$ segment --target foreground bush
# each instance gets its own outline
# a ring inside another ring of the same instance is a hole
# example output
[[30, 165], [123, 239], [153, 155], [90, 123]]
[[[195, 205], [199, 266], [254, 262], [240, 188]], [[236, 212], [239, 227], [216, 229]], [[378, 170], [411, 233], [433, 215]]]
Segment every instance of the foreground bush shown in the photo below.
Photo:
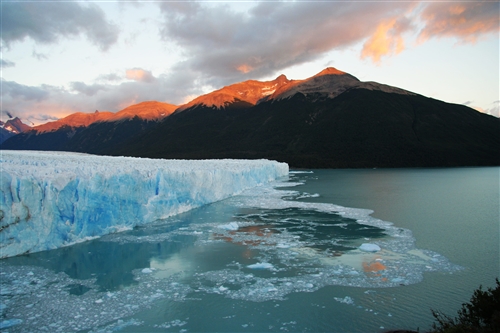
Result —
[[497, 277], [496, 282], [496, 289], [488, 288], [487, 291], [483, 291], [481, 286], [475, 291], [469, 303], [462, 304], [462, 308], [458, 311], [458, 318], [452, 318], [438, 311], [432, 310], [432, 313], [437, 322], [433, 324], [433, 328], [430, 332], [437, 333], [500, 333], [500, 283]]

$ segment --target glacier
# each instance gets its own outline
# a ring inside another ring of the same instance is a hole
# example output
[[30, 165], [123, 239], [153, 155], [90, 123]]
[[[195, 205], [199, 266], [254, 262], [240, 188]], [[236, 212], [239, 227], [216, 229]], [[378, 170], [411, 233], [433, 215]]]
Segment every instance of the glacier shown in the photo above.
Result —
[[64, 152], [24, 151], [0, 151], [1, 176], [0, 181], [0, 257], [4, 258], [26, 253], [42, 251], [69, 245], [111, 233], [129, 229], [193, 209], [197, 207], [227, 198], [248, 189], [288, 175], [289, 169], [288, 164], [265, 160], [173, 160], [102, 156]]

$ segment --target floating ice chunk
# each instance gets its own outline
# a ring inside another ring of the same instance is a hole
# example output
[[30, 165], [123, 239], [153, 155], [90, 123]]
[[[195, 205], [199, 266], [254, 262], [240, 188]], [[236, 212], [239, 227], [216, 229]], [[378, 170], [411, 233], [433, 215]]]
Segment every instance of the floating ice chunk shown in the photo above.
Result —
[[370, 243], [364, 243], [358, 248], [361, 250], [367, 252], [377, 252], [381, 250], [381, 249], [378, 245]]
[[307, 193], [303, 193], [303, 194], [297, 197], [296, 199], [312, 198], [316, 198], [321, 196], [317, 193], [313, 194]]
[[335, 297], [334, 298], [335, 300], [341, 303], [352, 305], [354, 305], [354, 301], [351, 297], [347, 296], [343, 297], [345, 298]]
[[262, 269], [260, 270], [267, 269], [271, 269], [275, 267], [272, 264], [268, 263], [255, 263], [257, 264], [252, 264], [247, 266], [248, 268], [253, 269]]
[[154, 272], [151, 270], [153, 269], [148, 268], [143, 268], [141, 272], [147, 274]]
[[278, 289], [277, 288], [273, 286], [270, 286], [264, 289], [266, 292], [278, 292]]
[[237, 222], [230, 222], [230, 223], [217, 226], [221, 229], [232, 231], [235, 231], [239, 229], [239, 226]]
[[13, 326], [18, 325], [22, 323], [22, 320], [20, 319], [8, 319], [0, 322], [0, 329], [3, 329], [8, 328]]

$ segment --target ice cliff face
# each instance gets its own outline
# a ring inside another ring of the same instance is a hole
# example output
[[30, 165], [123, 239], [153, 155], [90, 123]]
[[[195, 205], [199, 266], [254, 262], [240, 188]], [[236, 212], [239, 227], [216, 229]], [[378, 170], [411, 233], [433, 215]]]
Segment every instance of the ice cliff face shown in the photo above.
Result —
[[288, 164], [266, 160], [206, 160], [202, 161], [160, 160], [119, 157], [96, 156], [74, 153], [19, 151], [2, 151], [0, 155], [1, 166], [0, 191], [0, 258], [57, 248], [150, 222], [183, 212], [199, 206], [227, 198], [248, 188], [262, 184], [288, 174]]

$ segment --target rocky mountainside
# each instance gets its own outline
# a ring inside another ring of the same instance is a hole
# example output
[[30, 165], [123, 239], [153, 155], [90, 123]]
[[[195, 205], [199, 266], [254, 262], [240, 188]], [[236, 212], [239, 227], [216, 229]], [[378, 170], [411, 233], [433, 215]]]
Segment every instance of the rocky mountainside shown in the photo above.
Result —
[[[500, 120], [462, 105], [450, 104], [398, 88], [374, 82], [362, 82], [350, 74], [331, 68], [327, 68], [306, 80], [290, 80], [282, 75], [271, 81], [263, 82], [252, 80], [234, 84], [199, 97], [177, 109], [171, 115], [156, 122], [145, 122], [137, 117], [127, 121], [98, 121], [79, 131], [68, 133], [64, 147], [58, 149], [102, 154], [140, 156], [144, 157], [197, 159], [204, 158], [267, 158], [289, 163], [292, 167], [319, 168], [425, 167], [500, 165]], [[26, 137], [26, 133], [8, 140], [1, 148], [21, 149], [19, 143], [12, 144], [17, 137]]]
[[268, 99], [277, 90], [293, 82], [287, 79], [285, 75], [281, 75], [274, 80], [262, 82], [261, 81], [251, 80], [231, 85], [202, 96], [196, 98], [187, 104], [180, 106], [177, 112], [180, 112], [195, 107], [203, 106], [204, 107], [220, 109], [230, 106], [233, 108], [239, 107], [240, 108], [250, 107]]

